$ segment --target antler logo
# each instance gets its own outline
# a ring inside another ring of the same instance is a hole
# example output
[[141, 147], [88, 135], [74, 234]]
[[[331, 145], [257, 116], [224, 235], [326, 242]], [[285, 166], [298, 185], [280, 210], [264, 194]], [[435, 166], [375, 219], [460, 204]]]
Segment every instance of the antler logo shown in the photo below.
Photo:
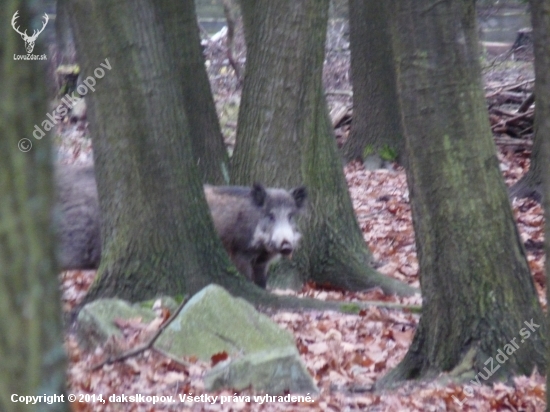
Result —
[[18, 9], [13, 16], [12, 21], [12, 26], [15, 31], [20, 34], [22, 38], [25, 42], [25, 47], [28, 54], [32, 53], [35, 45], [35, 42], [39, 34], [43, 31], [47, 24], [49, 20], [47, 13], [43, 16], [45, 20], [41, 29], [39, 30], [34, 30], [32, 36], [28, 36], [26, 32], [21, 32], [17, 26], [16, 28], [16, 21], [18, 17]]

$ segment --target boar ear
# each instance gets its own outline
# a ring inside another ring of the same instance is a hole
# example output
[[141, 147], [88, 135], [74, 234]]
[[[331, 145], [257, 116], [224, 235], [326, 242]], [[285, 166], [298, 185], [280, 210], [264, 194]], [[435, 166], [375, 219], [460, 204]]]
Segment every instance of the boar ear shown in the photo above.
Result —
[[264, 205], [267, 195], [265, 188], [261, 184], [257, 183], [254, 183], [252, 187], [251, 194], [252, 200], [254, 204], [258, 207], [262, 207]]
[[305, 186], [301, 186], [293, 189], [290, 192], [295, 201], [296, 205], [299, 209], [302, 208], [306, 200], [307, 196], [307, 190]]

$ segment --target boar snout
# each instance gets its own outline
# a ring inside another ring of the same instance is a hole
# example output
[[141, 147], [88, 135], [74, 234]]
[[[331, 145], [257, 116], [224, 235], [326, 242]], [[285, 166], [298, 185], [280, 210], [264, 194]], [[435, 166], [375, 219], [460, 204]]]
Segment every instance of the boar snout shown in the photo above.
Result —
[[291, 255], [294, 249], [292, 245], [289, 241], [286, 240], [282, 242], [282, 243], [279, 251], [282, 255], [287, 257]]

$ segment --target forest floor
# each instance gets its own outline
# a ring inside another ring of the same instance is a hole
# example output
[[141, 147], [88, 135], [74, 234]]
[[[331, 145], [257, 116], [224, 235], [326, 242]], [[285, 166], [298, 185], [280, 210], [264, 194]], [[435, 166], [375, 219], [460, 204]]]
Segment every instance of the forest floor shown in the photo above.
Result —
[[[145, 403], [100, 405], [91, 403], [73, 403], [73, 409], [79, 411], [155, 411], [159, 410], [196, 411], [347, 411], [358, 410], [381, 411], [488, 411], [512, 410], [541, 411], [545, 408], [545, 379], [538, 374], [488, 386], [471, 385], [465, 392], [463, 386], [453, 384], [445, 386], [434, 382], [408, 383], [395, 391], [373, 392], [372, 385], [403, 359], [412, 339], [420, 315], [405, 311], [373, 307], [356, 315], [327, 312], [279, 312], [270, 316], [280, 326], [292, 332], [303, 359], [321, 392], [311, 403], [264, 403], [246, 402], [245, 396], [252, 396], [252, 391], [221, 391], [208, 395], [227, 396], [227, 403], [180, 403], [175, 406]], [[418, 287], [418, 266], [405, 172], [401, 167], [370, 171], [357, 162], [345, 165], [345, 172], [357, 219], [378, 266], [380, 272]], [[90, 366], [99, 363], [112, 348], [102, 348], [90, 353], [82, 352], [73, 335], [67, 335], [66, 344], [69, 353], [68, 392], [80, 394], [133, 394], [156, 396], [205, 395], [201, 376], [213, 365], [191, 359], [181, 364], [150, 350], [128, 360], [91, 371]], [[324, 76], [328, 102], [335, 122], [335, 133], [339, 141], [346, 138], [352, 118], [349, 76], [349, 50], [343, 26], [333, 26], [327, 42], [327, 56]], [[213, 90], [225, 137], [229, 147], [233, 146], [241, 84], [225, 57], [226, 50], [223, 38], [207, 43], [205, 53]], [[513, 208], [541, 303], [546, 309], [543, 245], [543, 212], [540, 204], [530, 199], [514, 199]], [[501, 95], [509, 92], [526, 96], [532, 88], [533, 68], [530, 62], [515, 62], [509, 59], [498, 62], [487, 61], [484, 77], [488, 106], [514, 104]], [[528, 170], [530, 143], [528, 132], [515, 139], [495, 133], [501, 171], [509, 187]], [[70, 162], [90, 161], [90, 148], [85, 120], [63, 125], [60, 160]], [[379, 290], [357, 293], [321, 290], [307, 284], [301, 292], [273, 291], [329, 300], [354, 301], [381, 301], [408, 304], [421, 304], [420, 296], [405, 299], [386, 295]], [[69, 311], [81, 300], [96, 274], [92, 271], [71, 271], [62, 273], [64, 311]], [[144, 340], [147, 325], [131, 322], [123, 326], [127, 346], [132, 347]], [[244, 51], [241, 38], [237, 43], [235, 58], [242, 63]]]

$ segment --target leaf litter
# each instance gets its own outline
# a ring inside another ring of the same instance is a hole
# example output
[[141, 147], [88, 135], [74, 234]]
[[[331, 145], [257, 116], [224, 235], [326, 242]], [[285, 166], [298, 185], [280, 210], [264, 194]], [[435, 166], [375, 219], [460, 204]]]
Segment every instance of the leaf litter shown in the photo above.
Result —
[[[270, 317], [283, 328], [292, 332], [302, 358], [320, 389], [320, 395], [312, 404], [258, 404], [252, 403], [154, 405], [147, 403], [95, 405], [91, 403], [74, 405], [78, 411], [154, 411], [159, 410], [220, 411], [323, 410], [422, 411], [427, 410], [494, 411], [506, 408], [513, 410], [545, 410], [545, 380], [536, 373], [529, 377], [516, 377], [513, 385], [498, 384], [473, 388], [472, 396], [465, 396], [461, 386], [452, 384], [446, 387], [431, 382], [409, 383], [395, 391], [373, 392], [373, 384], [402, 360], [413, 338], [419, 315], [404, 311], [371, 306], [357, 315], [328, 312], [276, 312]], [[83, 394], [103, 394], [104, 398], [120, 393], [150, 395], [206, 394], [201, 376], [215, 364], [194, 359], [187, 359], [177, 362], [151, 350], [119, 363], [91, 372], [89, 367], [100, 362], [108, 355], [130, 349], [140, 344], [162, 322], [153, 320], [153, 326], [142, 324], [139, 318], [127, 321], [118, 321], [117, 325], [123, 332], [124, 338], [107, 344], [91, 353], [82, 352], [71, 333], [65, 338], [69, 355], [68, 392]], [[359, 224], [377, 262], [379, 271], [417, 287], [418, 272], [406, 179], [403, 169], [367, 171], [358, 162], [345, 166], [345, 173]], [[381, 301], [415, 305], [422, 303], [420, 297], [401, 298], [384, 295], [379, 289], [358, 293], [318, 289], [308, 283], [296, 296], [354, 302]], [[515, 199], [513, 207], [523, 242], [543, 242], [542, 207], [530, 199]], [[70, 310], [80, 301], [96, 273], [92, 271], [72, 271], [62, 273], [64, 311]], [[528, 259], [541, 301], [546, 306], [543, 252], [538, 248], [527, 248]], [[509, 184], [517, 180], [527, 167], [517, 167], [517, 157], [501, 153], [498, 158], [506, 167], [505, 178]], [[225, 390], [210, 395], [233, 396], [235, 392]], [[251, 395], [253, 391], [245, 390], [239, 395]], [[274, 291], [283, 294], [295, 293], [290, 291]]]

